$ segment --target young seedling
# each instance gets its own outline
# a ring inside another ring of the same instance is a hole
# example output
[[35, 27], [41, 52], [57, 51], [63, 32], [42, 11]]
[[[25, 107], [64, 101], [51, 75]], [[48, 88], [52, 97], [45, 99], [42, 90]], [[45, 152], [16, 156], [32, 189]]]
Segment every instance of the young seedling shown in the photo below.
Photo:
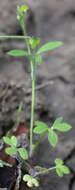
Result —
[[[18, 40], [24, 39], [27, 49], [28, 50], [17, 50], [19, 49], [12, 50], [8, 52], [8, 55], [15, 56], [25, 56], [29, 57], [29, 62], [31, 70], [32, 91], [31, 113], [30, 122], [30, 149], [28, 154], [27, 150], [23, 147], [21, 148], [17, 148], [17, 139], [15, 136], [9, 137], [11, 135], [5, 136], [3, 138], [4, 142], [10, 146], [4, 150], [8, 155], [12, 156], [18, 153], [21, 158], [21, 159], [25, 161], [26, 166], [28, 166], [28, 174], [26, 174], [23, 176], [23, 180], [28, 183], [26, 184], [30, 187], [34, 186], [37, 187], [39, 186], [39, 183], [37, 179], [36, 179], [38, 175], [48, 174], [51, 170], [55, 169], [58, 176], [62, 177], [64, 173], [65, 174], [69, 174], [70, 172], [68, 167], [64, 165], [63, 161], [61, 159], [57, 159], [56, 158], [54, 167], [50, 168], [43, 168], [39, 166], [34, 166], [34, 168], [31, 167], [29, 159], [33, 157], [37, 147], [40, 143], [46, 134], [48, 136], [48, 140], [51, 146], [55, 147], [57, 145], [58, 141], [58, 137], [57, 133], [58, 131], [62, 132], [66, 132], [70, 130], [71, 128], [71, 126], [66, 123], [62, 123], [63, 118], [61, 117], [56, 119], [53, 125], [52, 126], [48, 126], [48, 125], [40, 121], [34, 121], [34, 112], [35, 92], [35, 68], [36, 70], [35, 64], [40, 65], [42, 62], [42, 55], [43, 53], [54, 49], [61, 46], [62, 44], [63, 43], [59, 41], [49, 42], [43, 45], [39, 48], [38, 47], [40, 43], [40, 38], [36, 38], [29, 36], [27, 36], [25, 21], [25, 15], [28, 10], [29, 9], [27, 5], [22, 5], [20, 8], [18, 5], [17, 10], [17, 18], [19, 22], [22, 29], [24, 35], [22, 36], [0, 36], [1, 39], [20, 39]], [[32, 135], [37, 134], [38, 134], [38, 140], [33, 145], [34, 136]], [[18, 121], [20, 121], [20, 114], [22, 110], [22, 105], [19, 105], [19, 110], [18, 108], [19, 116]], [[4, 165], [6, 165], [9, 163], [6, 163], [1, 160], [0, 159], [0, 163]], [[35, 128], [33, 128], [34, 126], [35, 123]]]

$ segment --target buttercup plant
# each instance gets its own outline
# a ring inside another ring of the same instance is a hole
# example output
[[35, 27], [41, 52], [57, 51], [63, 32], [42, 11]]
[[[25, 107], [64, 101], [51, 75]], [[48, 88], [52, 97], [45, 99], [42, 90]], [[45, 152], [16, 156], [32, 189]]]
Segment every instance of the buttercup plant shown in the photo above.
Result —
[[[38, 47], [40, 43], [40, 38], [36, 38], [28, 36], [26, 30], [25, 19], [25, 15], [28, 10], [29, 9], [27, 5], [23, 5], [21, 6], [17, 6], [17, 18], [19, 22], [22, 29], [24, 35], [22, 36], [0, 36], [1, 39], [24, 39], [27, 49], [28, 50], [20, 50], [16, 49], [8, 52], [8, 55], [15, 56], [25, 56], [29, 57], [29, 61], [31, 69], [32, 90], [32, 96], [31, 109], [30, 128], [30, 143], [29, 154], [26, 149], [22, 147], [23, 148], [17, 148], [17, 138], [14, 136], [10, 137], [9, 135], [3, 137], [4, 142], [10, 146], [11, 147], [6, 148], [5, 151], [8, 155], [12, 156], [16, 154], [20, 154], [19, 155], [24, 162], [28, 168], [28, 172], [23, 177], [23, 179], [27, 184], [30, 187], [34, 186], [37, 187], [39, 186], [39, 183], [37, 179], [37, 176], [45, 174], [48, 174], [50, 171], [55, 169], [58, 176], [62, 177], [64, 173], [65, 174], [69, 174], [70, 173], [69, 168], [65, 165], [64, 164], [62, 160], [58, 158], [58, 159], [55, 160], [55, 164], [54, 167], [50, 168], [44, 168], [39, 166], [35, 166], [32, 168], [29, 160], [33, 157], [37, 147], [40, 143], [46, 134], [48, 136], [48, 140], [51, 146], [55, 147], [57, 145], [58, 141], [58, 137], [57, 133], [58, 131], [62, 132], [66, 132], [70, 130], [71, 128], [71, 126], [66, 123], [64, 123], [62, 122], [63, 118], [61, 117], [57, 118], [53, 124], [52, 126], [48, 126], [48, 125], [40, 121], [34, 121], [34, 112], [35, 92], [35, 68], [36, 70], [35, 64], [40, 65], [42, 62], [42, 53], [46, 52], [61, 46], [62, 44], [62, 42], [58, 41], [53, 42], [49, 42], [43, 45], [39, 48]], [[38, 140], [33, 145], [34, 134], [40, 135], [38, 136]], [[7, 164], [10, 166], [9, 164], [0, 160], [0, 164], [7, 165]], [[19, 109], [19, 115], [22, 110], [22, 106], [20, 104]], [[34, 126], [35, 123], [35, 128]], [[31, 171], [33, 170], [34, 172]]]

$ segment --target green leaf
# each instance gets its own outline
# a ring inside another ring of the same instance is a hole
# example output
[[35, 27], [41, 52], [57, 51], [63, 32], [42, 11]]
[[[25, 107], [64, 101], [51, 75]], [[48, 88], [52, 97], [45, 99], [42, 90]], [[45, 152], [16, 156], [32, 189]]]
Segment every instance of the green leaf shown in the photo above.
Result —
[[65, 123], [60, 123], [62, 124], [58, 124], [54, 125], [53, 129], [55, 129], [61, 132], [66, 132], [70, 130], [72, 128], [69, 124]]
[[55, 147], [58, 141], [58, 137], [54, 131], [50, 129], [49, 128], [48, 139], [49, 143], [54, 147]]
[[63, 173], [65, 174], [69, 174], [70, 172], [69, 168], [67, 166], [63, 165], [62, 168]]
[[39, 134], [43, 133], [47, 131], [48, 131], [48, 127], [45, 123], [38, 121], [36, 121], [35, 124], [37, 127], [35, 127], [33, 131], [35, 132], [33, 133]]
[[34, 58], [36, 63], [40, 65], [42, 63], [42, 59], [41, 55], [37, 54], [35, 54]]
[[28, 188], [29, 187], [33, 187], [32, 179], [31, 181], [30, 179], [27, 183]]
[[56, 172], [59, 177], [63, 177], [63, 173], [60, 167], [57, 167], [56, 170]]
[[18, 151], [22, 159], [27, 160], [28, 158], [28, 154], [26, 149], [24, 148], [19, 148]]
[[15, 148], [17, 144], [17, 138], [14, 136], [12, 136], [11, 139], [11, 143], [12, 143]]
[[6, 148], [5, 151], [8, 155], [12, 156], [17, 153], [17, 149], [13, 148]]
[[4, 161], [0, 160], [0, 164], [11, 167], [12, 166], [8, 163]]
[[32, 183], [33, 183], [35, 187], [39, 187], [39, 183], [38, 180], [37, 180], [34, 178], [32, 178]]
[[27, 174], [26, 173], [23, 177], [23, 180], [26, 182], [30, 180], [31, 180], [31, 176]]
[[60, 159], [56, 159], [55, 162], [56, 165], [62, 165], [63, 163], [64, 162]]
[[3, 139], [5, 143], [11, 146], [12, 146], [12, 143], [10, 138], [9, 137], [5, 137], [4, 135]]
[[36, 38], [35, 40], [35, 38], [31, 38], [30, 40], [29, 38], [29, 42], [30, 44], [32, 49], [34, 49], [38, 46], [40, 42], [40, 38]]
[[54, 126], [60, 124], [62, 122], [63, 118], [61, 117], [57, 118], [54, 122], [53, 127], [54, 129]]
[[15, 56], [29, 56], [28, 52], [24, 50], [20, 50], [14, 49], [16, 50], [12, 50], [8, 52], [8, 55]]
[[38, 188], [39, 184], [38, 180], [27, 174], [23, 176], [23, 180], [28, 183], [26, 184], [30, 187], [33, 187], [33, 184], [36, 188], [37, 186]]
[[56, 42], [49, 42], [40, 47], [38, 51], [36, 52], [39, 54], [43, 53], [44, 52], [52, 50], [62, 45], [63, 43], [59, 41], [54, 41]]

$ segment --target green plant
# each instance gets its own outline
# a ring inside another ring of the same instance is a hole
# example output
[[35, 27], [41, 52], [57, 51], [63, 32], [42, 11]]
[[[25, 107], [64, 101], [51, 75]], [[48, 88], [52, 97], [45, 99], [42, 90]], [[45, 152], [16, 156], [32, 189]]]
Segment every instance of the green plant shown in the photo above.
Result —
[[[42, 62], [42, 53], [49, 51], [62, 45], [62, 42], [58, 41], [53, 42], [49, 42], [45, 44], [39, 48], [38, 47], [40, 43], [40, 38], [36, 38], [28, 36], [27, 35], [25, 23], [25, 15], [28, 9], [28, 6], [26, 5], [22, 5], [20, 8], [18, 5], [17, 10], [17, 19], [19, 20], [24, 36], [0, 36], [0, 38], [7, 39], [24, 39], [27, 49], [28, 50], [20, 50], [16, 49], [8, 52], [8, 55], [15, 56], [28, 56], [31, 69], [32, 90], [32, 96], [31, 111], [30, 130], [30, 146], [29, 155], [26, 149], [22, 148], [17, 148], [17, 139], [15, 136], [9, 137], [9, 132], [8, 135], [3, 137], [4, 142], [10, 146], [11, 147], [6, 148], [5, 150], [8, 155], [12, 156], [16, 154], [17, 152], [21, 158], [22, 159], [26, 161], [24, 163], [31, 169], [30, 163], [26, 162], [27, 159], [33, 157], [37, 147], [40, 143], [45, 135], [47, 134], [49, 143], [54, 147], [55, 147], [58, 141], [58, 135], [55, 133], [58, 131], [62, 132], [66, 132], [70, 130], [71, 128], [71, 126], [66, 123], [62, 123], [63, 118], [61, 117], [56, 119], [54, 123], [51, 127], [44, 123], [39, 121], [34, 121], [34, 110], [35, 90], [35, 64], [40, 65]], [[55, 166], [51, 168], [43, 168], [39, 166], [36, 166], [33, 168], [35, 172], [35, 175], [31, 175], [33, 174], [29, 171], [29, 173], [24, 175], [23, 178], [24, 181], [28, 183], [26, 184], [30, 187], [34, 186], [37, 187], [39, 186], [39, 183], [37, 179], [36, 179], [38, 175], [48, 174], [51, 170], [55, 169], [58, 176], [62, 177], [64, 173], [65, 174], [69, 174], [70, 172], [68, 167], [64, 165], [63, 161], [60, 159], [56, 159], [55, 162]], [[33, 142], [33, 134], [37, 134], [40, 135], [34, 145]], [[20, 105], [18, 110], [19, 114], [19, 117], [17, 122], [20, 121], [20, 114], [22, 110], [22, 105]], [[4, 164], [2, 165], [7, 165], [7, 163], [0, 160], [0, 163]], [[33, 128], [34, 126], [35, 123], [35, 128]]]

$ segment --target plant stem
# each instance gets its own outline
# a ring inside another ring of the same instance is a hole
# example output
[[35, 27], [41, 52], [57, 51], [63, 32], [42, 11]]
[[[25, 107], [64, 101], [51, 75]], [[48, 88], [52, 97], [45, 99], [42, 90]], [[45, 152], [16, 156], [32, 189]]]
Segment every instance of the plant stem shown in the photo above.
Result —
[[36, 176], [45, 174], [49, 174], [47, 173], [50, 172], [52, 170], [56, 169], [56, 166], [53, 167], [48, 169], [43, 170], [45, 171], [40, 171], [36, 173]]
[[33, 130], [34, 116], [34, 105], [35, 91], [35, 83], [34, 70], [34, 65], [32, 65], [32, 97], [31, 110], [31, 115], [30, 128], [30, 149], [32, 153], [32, 149], [33, 137]]
[[[30, 60], [31, 72], [32, 86], [32, 95], [31, 108], [31, 113], [30, 126], [30, 157], [32, 152], [33, 136], [33, 130], [34, 116], [34, 105], [35, 91], [35, 78], [34, 73], [35, 75], [34, 71], [35, 73], [35, 66], [32, 59], [32, 56], [30, 56]], [[28, 51], [29, 54], [31, 54], [31, 52], [28, 39], [25, 39], [26, 44]], [[24, 29], [24, 36], [28, 36], [27, 35], [25, 28]]]
[[28, 39], [32, 37], [26, 36], [0, 36], [0, 39]]

